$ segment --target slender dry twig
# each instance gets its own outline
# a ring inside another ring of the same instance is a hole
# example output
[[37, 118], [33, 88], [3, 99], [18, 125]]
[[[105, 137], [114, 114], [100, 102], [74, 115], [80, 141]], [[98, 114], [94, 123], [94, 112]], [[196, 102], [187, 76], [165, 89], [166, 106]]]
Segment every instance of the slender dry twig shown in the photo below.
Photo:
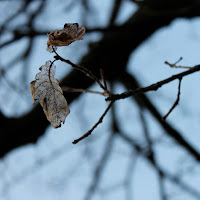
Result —
[[100, 69], [100, 72], [101, 78], [103, 82], [104, 86], [106, 89], [106, 91], [107, 89], [108, 91], [106, 82], [103, 69]]
[[165, 120], [166, 120], [166, 119], [169, 115], [175, 108], [178, 104], [180, 99], [180, 90], [182, 78], [180, 78], [179, 81], [178, 92], [176, 100], [171, 108], [168, 112], [162, 119]]
[[[138, 101], [138, 105], [141, 107], [144, 105], [147, 110], [149, 110], [152, 115], [156, 119], [163, 129], [165, 134], [174, 140], [181, 147], [185, 150], [198, 162], [200, 162], [200, 153], [183, 137], [185, 136], [182, 136], [181, 132], [176, 130], [174, 127], [165, 121], [162, 120], [162, 116], [163, 117], [155, 106], [151, 101], [145, 94], [141, 93], [141, 94], [137, 96], [131, 96]], [[130, 88], [132, 86], [136, 88], [139, 88], [139, 83], [138, 85], [137, 81], [134, 76], [127, 72], [125, 72], [121, 79], [121, 81], [124, 85], [126, 88]], [[143, 102], [142, 106], [141, 106], [140, 102], [142, 101]], [[123, 77], [127, 77], [125, 81]], [[137, 97], [139, 96], [141, 97], [137, 100]]]
[[[69, 88], [65, 88], [66, 91], [75, 92], [84, 92], [100, 94], [104, 96], [110, 96], [110, 93], [108, 89], [104, 78], [103, 72], [101, 69], [100, 74], [103, 81], [104, 85], [99, 81], [97, 77], [92, 74], [89, 70], [81, 66], [77, 65], [73, 63], [69, 60], [67, 60], [63, 58], [56, 52], [54, 48], [53, 47], [53, 51], [56, 55], [54, 56], [55, 60], [59, 60], [64, 62], [70, 65], [75, 69], [80, 71], [85, 74], [85, 75], [89, 77], [97, 83], [104, 91], [103, 93], [101, 92], [97, 92], [81, 89]], [[103, 119], [111, 107], [114, 102], [115, 101], [111, 101], [107, 108], [99, 119], [97, 123], [87, 132], [84, 135], [77, 139], [72, 142], [74, 144], [78, 143], [80, 141], [89, 136], [96, 127], [101, 123], [102, 123]]]
[[56, 55], [53, 57], [57, 60], [63, 61], [64, 62], [70, 65], [71, 65], [71, 67], [75, 68], [75, 69], [80, 71], [93, 80], [97, 83], [100, 87], [101, 88], [106, 92], [109, 94], [110, 93], [104, 85], [99, 81], [97, 77], [92, 74], [89, 70], [82, 66], [77, 65], [73, 63], [69, 60], [62, 58], [54, 49], [53, 51]]
[[72, 143], [75, 144], [82, 140], [90, 135], [95, 128], [101, 123], [102, 123], [103, 119], [109, 110], [112, 106], [112, 104], [115, 102], [113, 101], [112, 100], [102, 115], [99, 119], [97, 123], [87, 132], [82, 136], [79, 138], [73, 141]]
[[79, 89], [67, 87], [62, 87], [62, 90], [65, 92], [75, 92], [88, 93], [99, 94], [105, 96], [110, 96], [106, 93], [108, 92], [91, 91], [92, 90]]
[[184, 58], [180, 57], [178, 61], [177, 60], [174, 64], [172, 64], [167, 61], [165, 61], [165, 65], [166, 64], [173, 68], [179, 68], [186, 69], [190, 69], [193, 67], [185, 66], [177, 66], [177, 63], [179, 62]]
[[178, 68], [187, 69], [191, 69], [193, 67], [185, 66], [179, 66], [172, 64], [168, 63], [170, 62], [165, 61], [165, 65], [166, 64], [173, 68]]
[[178, 65], [176, 64], [179, 63], [183, 58], [184, 57], [180, 57], [174, 64], [174, 65]]
[[106, 100], [107, 101], [116, 100], [114, 101], [127, 98], [136, 94], [139, 94], [144, 93], [150, 91], [155, 91], [159, 88], [168, 83], [174, 81], [174, 80], [183, 78], [183, 77], [196, 72], [199, 71], [200, 71], [200, 65], [196, 65], [190, 69], [181, 73], [174, 75], [168, 78], [158, 82], [146, 87], [138, 88], [134, 90], [132, 90], [119, 94], [113, 94], [109, 96]]

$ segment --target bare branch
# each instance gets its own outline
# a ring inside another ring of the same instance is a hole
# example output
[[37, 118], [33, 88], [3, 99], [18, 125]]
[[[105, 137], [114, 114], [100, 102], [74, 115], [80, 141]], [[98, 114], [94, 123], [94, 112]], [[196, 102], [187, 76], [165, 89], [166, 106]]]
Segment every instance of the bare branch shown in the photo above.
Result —
[[193, 67], [185, 66], [177, 66], [177, 63], [179, 62], [184, 58], [180, 57], [178, 61], [177, 60], [174, 64], [172, 64], [167, 61], [165, 61], [165, 65], [166, 64], [173, 68], [179, 68], [186, 69], [190, 69]]
[[167, 120], [166, 119], [169, 115], [175, 108], [178, 104], [180, 99], [180, 90], [182, 78], [180, 78], [179, 81], [178, 92], [176, 100], [173, 105], [169, 111], [163, 118], [163, 120]]
[[151, 91], [155, 91], [159, 88], [168, 83], [174, 81], [174, 80], [183, 78], [183, 77], [196, 72], [199, 71], [200, 71], [200, 65], [196, 65], [190, 69], [181, 73], [174, 75], [168, 78], [158, 82], [146, 87], [138, 88], [134, 90], [132, 90], [119, 94], [114, 94], [107, 98], [106, 101], [117, 100], [124, 99], [134, 95], [137, 94], [143, 93]]
[[100, 69], [100, 72], [101, 78], [103, 82], [104, 86], [106, 89], [106, 91], [107, 89], [108, 91], [106, 82], [103, 69]]
[[108, 97], [109, 95], [105, 92], [94, 91], [82, 89], [79, 89], [67, 87], [62, 87], [62, 90], [65, 92], [76, 92], [87, 93], [98, 94]]
[[92, 74], [89, 70], [82, 66], [77, 65], [73, 63], [69, 60], [67, 60], [63, 58], [59, 55], [58, 54], [56, 51], [53, 52], [57, 55], [53, 57], [57, 60], [58, 60], [62, 61], [70, 65], [75, 69], [80, 71], [93, 80], [106, 92], [109, 94], [109, 92], [102, 84], [98, 79], [97, 77]]
[[73, 141], [72, 143], [75, 144], [82, 140], [90, 135], [95, 128], [101, 123], [102, 123], [103, 119], [109, 110], [112, 106], [112, 104], [115, 102], [113, 101], [112, 100], [102, 115], [99, 119], [97, 123], [87, 132], [82, 136], [79, 138]]
[[[165, 121], [162, 120], [162, 117], [158, 110], [148, 97], [143, 93], [142, 93], [139, 95], [132, 96], [136, 101], [140, 107], [146, 107], [159, 123], [161, 126], [165, 131], [166, 135], [170, 136], [172, 138], [185, 150], [194, 158], [199, 162], [200, 160], [200, 154], [197, 149], [190, 144], [182, 135], [182, 134], [171, 125]], [[128, 90], [130, 87], [139, 88], [139, 84], [135, 78], [135, 77], [126, 72], [122, 75], [121, 80], [121, 82], [125, 85]], [[122, 77], [126, 76], [126, 80]]]

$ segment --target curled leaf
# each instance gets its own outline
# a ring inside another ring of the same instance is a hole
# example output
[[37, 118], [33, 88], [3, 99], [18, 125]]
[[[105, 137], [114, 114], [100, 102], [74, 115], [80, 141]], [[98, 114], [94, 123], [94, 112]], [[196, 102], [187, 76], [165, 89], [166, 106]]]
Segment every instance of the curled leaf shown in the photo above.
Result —
[[48, 38], [47, 45], [50, 46], [50, 45], [55, 46], [67, 46], [73, 42], [77, 40], [83, 40], [82, 36], [84, 35], [86, 30], [84, 26], [82, 26], [79, 30], [79, 26], [78, 23], [67, 23], [63, 26], [65, 27], [61, 30], [55, 30], [55, 32], [52, 31], [52, 29], [49, 35], [48, 33]]
[[53, 127], [56, 128], [61, 126], [62, 121], [64, 125], [65, 119], [70, 112], [67, 102], [64, 96], [63, 97], [63, 92], [60, 86], [59, 85], [59, 81], [54, 77], [55, 75], [56, 66], [49, 61], [47, 61], [45, 65], [44, 65], [39, 68], [40, 72], [35, 76], [35, 80], [30, 83], [32, 98], [33, 98], [33, 102], [34, 104], [37, 99], [39, 101], [47, 118], [50, 122]]

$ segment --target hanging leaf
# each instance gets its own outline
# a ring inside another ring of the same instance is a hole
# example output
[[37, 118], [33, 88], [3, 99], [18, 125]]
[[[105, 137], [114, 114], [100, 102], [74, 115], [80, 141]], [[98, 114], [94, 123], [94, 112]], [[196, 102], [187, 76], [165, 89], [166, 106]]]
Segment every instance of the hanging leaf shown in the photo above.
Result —
[[44, 65], [39, 68], [40, 72], [35, 76], [35, 80], [30, 83], [32, 98], [33, 98], [33, 102], [34, 104], [37, 99], [39, 101], [47, 118], [50, 122], [53, 127], [56, 128], [61, 126], [62, 121], [64, 125], [65, 119], [70, 112], [67, 102], [64, 96], [63, 97], [63, 92], [60, 86], [59, 85], [59, 81], [54, 77], [55, 75], [56, 66], [49, 61], [47, 61], [45, 65]]
[[55, 32], [52, 31], [52, 29], [49, 35], [48, 33], [48, 38], [47, 45], [50, 46], [50, 45], [55, 46], [67, 46], [73, 42], [77, 40], [83, 40], [82, 36], [85, 34], [86, 30], [84, 26], [82, 26], [79, 30], [79, 26], [78, 23], [67, 23], [63, 26], [65, 27], [61, 30], [55, 30]]

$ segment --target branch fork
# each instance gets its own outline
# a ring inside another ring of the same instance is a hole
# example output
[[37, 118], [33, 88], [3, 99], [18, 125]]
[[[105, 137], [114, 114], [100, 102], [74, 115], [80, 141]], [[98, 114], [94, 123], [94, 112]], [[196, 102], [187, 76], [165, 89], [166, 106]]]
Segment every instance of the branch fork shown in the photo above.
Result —
[[183, 77], [196, 72], [200, 70], [200, 65], [197, 65], [193, 67], [181, 66], [177, 66], [176, 64], [182, 60], [182, 56], [176, 63], [172, 64], [166, 61], [165, 64], [166, 64], [173, 68], [178, 68], [189, 69], [183, 72], [172, 76], [168, 78], [153, 84], [149, 86], [145, 87], [138, 88], [134, 90], [130, 90], [126, 92], [119, 94], [113, 94], [108, 90], [106, 82], [104, 77], [104, 73], [103, 70], [100, 70], [100, 73], [103, 84], [99, 81], [99, 79], [95, 76], [87, 69], [81, 66], [75, 64], [70, 61], [63, 58], [54, 50], [53, 51], [56, 55], [54, 56], [55, 60], [59, 60], [64, 62], [68, 64], [75, 69], [80, 71], [97, 83], [101, 89], [105, 92], [92, 91], [88, 90], [71, 88], [67, 87], [61, 88], [64, 90], [62, 91], [71, 92], [80, 92], [98, 94], [108, 97], [105, 100], [110, 102], [108, 106], [102, 115], [94, 126], [87, 132], [79, 138], [73, 141], [72, 143], [75, 144], [79, 142], [90, 135], [91, 135], [92, 131], [101, 123], [102, 123], [103, 119], [110, 109], [115, 101], [117, 100], [124, 99], [137, 94], [144, 93], [151, 91], [155, 91], [164, 85], [173, 81], [177, 79], [179, 80], [178, 91], [176, 100], [168, 112], [162, 119], [162, 120], [166, 120], [166, 119], [169, 115], [175, 108], [178, 104], [180, 99], [180, 94], [181, 82]]

